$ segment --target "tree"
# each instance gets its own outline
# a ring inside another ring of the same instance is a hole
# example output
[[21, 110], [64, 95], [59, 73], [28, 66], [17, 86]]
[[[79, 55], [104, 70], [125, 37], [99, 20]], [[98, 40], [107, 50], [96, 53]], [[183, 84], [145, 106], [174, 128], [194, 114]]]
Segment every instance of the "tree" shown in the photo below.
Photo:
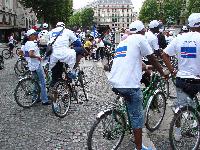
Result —
[[73, 0], [19, 0], [19, 2], [27, 8], [32, 8], [32, 10], [36, 13], [38, 18], [42, 18], [44, 22], [51, 23], [49, 24], [54, 24], [59, 21], [67, 22], [70, 15], [71, 17], [72, 13], [72, 6]]
[[145, 23], [147, 23], [151, 21], [152, 20], [157, 20], [155, 19], [159, 20], [159, 15], [160, 17], [159, 12], [159, 7], [157, 3], [157, 0], [147, 0], [144, 2], [139, 14], [139, 19]]
[[188, 8], [188, 14], [189, 12], [188, 16], [189, 15], [192, 13], [200, 13], [200, 0], [189, 0], [187, 10]]
[[84, 9], [81, 13], [81, 23], [83, 27], [91, 27], [89, 26], [93, 25], [94, 16], [94, 12], [92, 8], [88, 8]]
[[164, 23], [168, 24], [168, 25], [172, 24], [177, 23], [179, 22], [182, 9], [182, 0], [164, 0], [162, 5], [163, 11], [163, 17]]
[[71, 16], [70, 17], [67, 24], [69, 27], [80, 27], [81, 25], [81, 12], [78, 12], [73, 15]]

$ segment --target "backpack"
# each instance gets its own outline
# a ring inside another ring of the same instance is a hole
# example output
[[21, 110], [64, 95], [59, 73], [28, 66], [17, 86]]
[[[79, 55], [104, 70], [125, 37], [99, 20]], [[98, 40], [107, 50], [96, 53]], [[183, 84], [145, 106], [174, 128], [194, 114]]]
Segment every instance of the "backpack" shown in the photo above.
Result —
[[49, 34], [47, 30], [44, 30], [40, 32], [39, 37], [39, 41], [40, 45], [47, 45], [49, 41]]

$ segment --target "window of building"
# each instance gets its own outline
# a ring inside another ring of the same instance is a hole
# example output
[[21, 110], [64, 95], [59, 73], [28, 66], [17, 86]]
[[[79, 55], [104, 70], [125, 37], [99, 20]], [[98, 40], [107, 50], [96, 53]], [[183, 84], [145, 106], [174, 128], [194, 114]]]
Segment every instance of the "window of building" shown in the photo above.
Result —
[[127, 9], [127, 12], [129, 12], [129, 9]]
[[122, 26], [124, 27], [124, 23]]
[[122, 18], [122, 22], [124, 22], [124, 18]]

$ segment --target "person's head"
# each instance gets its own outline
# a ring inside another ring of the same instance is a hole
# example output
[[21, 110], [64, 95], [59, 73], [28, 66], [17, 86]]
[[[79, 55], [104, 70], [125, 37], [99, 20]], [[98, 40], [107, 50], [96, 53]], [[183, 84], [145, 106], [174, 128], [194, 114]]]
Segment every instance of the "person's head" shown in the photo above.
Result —
[[38, 32], [37, 32], [33, 29], [29, 29], [31, 30], [28, 30], [26, 34], [27, 36], [29, 41], [32, 41], [37, 40], [38, 36]]
[[190, 27], [191, 31], [195, 31], [200, 32], [200, 13], [193, 13], [189, 16], [188, 21], [188, 26]]
[[48, 29], [48, 25], [49, 24], [45, 23], [42, 25], [43, 29]]
[[129, 25], [129, 33], [132, 34], [140, 34], [144, 35], [145, 33], [145, 29], [144, 25], [141, 21], [137, 20], [133, 22]]
[[148, 26], [151, 32], [155, 33], [159, 33], [159, 30], [161, 27], [162, 26], [159, 21], [155, 20], [154, 20], [150, 22]]
[[88, 39], [89, 39], [89, 40], [91, 43], [94, 39], [94, 37], [90, 35]]
[[169, 36], [173, 36], [174, 34], [174, 32], [173, 31], [169, 31]]
[[62, 22], [58, 22], [56, 25], [56, 27], [65, 27], [65, 24]]

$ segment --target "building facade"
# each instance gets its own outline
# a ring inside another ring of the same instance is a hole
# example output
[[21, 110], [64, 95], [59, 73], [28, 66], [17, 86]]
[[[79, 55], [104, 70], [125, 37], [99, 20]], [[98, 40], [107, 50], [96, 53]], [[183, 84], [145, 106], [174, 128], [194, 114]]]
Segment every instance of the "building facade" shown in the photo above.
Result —
[[94, 11], [94, 21], [97, 25], [99, 24], [108, 25], [112, 28], [119, 29], [124, 28], [128, 28], [130, 23], [137, 19], [137, 12], [135, 11], [132, 3], [131, 0], [97, 0], [92, 4], [89, 6], [92, 7]]
[[26, 9], [17, 1], [19, 0], [0, 0], [0, 42], [7, 42], [7, 37], [8, 37], [10, 33], [15, 32], [17, 37], [21, 30], [26, 30], [32, 27], [36, 23], [37, 19], [35, 13], [30, 10], [32, 9]]

